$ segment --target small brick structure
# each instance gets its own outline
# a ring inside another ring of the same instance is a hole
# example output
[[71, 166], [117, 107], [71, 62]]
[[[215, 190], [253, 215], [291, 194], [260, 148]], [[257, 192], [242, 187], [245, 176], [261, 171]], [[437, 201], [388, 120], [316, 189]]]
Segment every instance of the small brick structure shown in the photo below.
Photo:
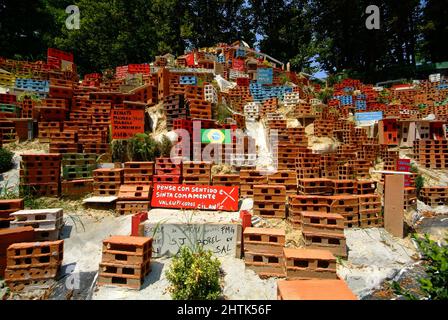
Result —
[[4, 229], [0, 229], [0, 277], [3, 277], [6, 266], [7, 259], [6, 258], [7, 254], [7, 250], [10, 245], [16, 243], [26, 242], [30, 242], [35, 240], [35, 236], [33, 227], [27, 226], [29, 227], [23, 227]]
[[34, 228], [35, 235], [35, 239], [39, 241], [55, 241], [59, 239], [60, 232], [62, 228], [64, 223], [63, 218], [63, 209], [57, 208], [55, 209], [48, 209], [26, 210], [22, 210], [12, 213], [11, 216], [15, 219], [10, 223], [12, 228], [31, 226]]
[[102, 169], [97, 169], [93, 171], [94, 183], [93, 182], [94, 196], [118, 196], [119, 191], [120, 187], [123, 182], [123, 168], [100, 168]]
[[286, 218], [286, 190], [285, 186], [275, 185], [253, 185], [253, 195], [254, 199], [253, 210], [254, 215], [258, 215], [263, 217], [278, 218]]
[[10, 222], [14, 220], [15, 219], [9, 215], [24, 208], [24, 200], [22, 199], [8, 199], [6, 200], [0, 200], [0, 229], [5, 228], [9, 228], [10, 226]]
[[176, 164], [172, 162], [170, 158], [156, 158], [155, 163], [155, 174], [153, 177], [153, 183], [159, 183], [178, 184], [182, 182], [182, 163]]
[[150, 210], [150, 205], [151, 185], [135, 185], [137, 184], [129, 185], [120, 185], [118, 196], [118, 201], [116, 205], [116, 211], [117, 215], [131, 215]]
[[129, 236], [113, 236], [103, 241], [102, 260], [99, 267], [98, 285], [105, 285], [125, 287], [139, 290], [144, 281], [145, 277], [151, 272], [152, 238]]
[[245, 262], [246, 267], [254, 271], [261, 276], [273, 276], [284, 277], [283, 263], [284, 263], [283, 249], [285, 242], [285, 231], [278, 229], [258, 228], [246, 227], [243, 233], [243, 237]]
[[23, 290], [26, 285], [46, 284], [48, 280], [55, 279], [61, 266], [63, 258], [63, 239], [57, 241], [37, 242], [11, 244], [7, 250], [7, 267], [5, 271], [5, 280], [10, 289], [14, 292]]
[[20, 178], [21, 192], [25, 194], [32, 194], [36, 196], [59, 197], [61, 162], [61, 154], [21, 154], [22, 160], [20, 163]]
[[135, 184], [142, 185], [144, 184], [151, 185], [153, 180], [154, 172], [154, 162], [126, 162], [124, 165], [124, 184]]
[[200, 185], [210, 185], [212, 162], [202, 162], [188, 161], [184, 161], [182, 165], [183, 165], [182, 171], [183, 175], [183, 184]]

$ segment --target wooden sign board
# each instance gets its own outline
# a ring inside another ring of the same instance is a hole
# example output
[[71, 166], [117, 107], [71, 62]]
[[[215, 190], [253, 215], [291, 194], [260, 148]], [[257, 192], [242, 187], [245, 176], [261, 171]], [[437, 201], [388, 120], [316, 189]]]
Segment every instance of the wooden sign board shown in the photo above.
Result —
[[112, 139], [127, 139], [132, 138], [135, 134], [140, 133], [144, 133], [144, 110], [136, 110], [116, 109], [111, 110], [112, 135]]
[[205, 210], [226, 211], [238, 211], [238, 199], [239, 197], [238, 186], [227, 187], [221, 186], [208, 186], [194, 185], [172, 184], [154, 184], [151, 205], [154, 208], [166, 208], [189, 209]]

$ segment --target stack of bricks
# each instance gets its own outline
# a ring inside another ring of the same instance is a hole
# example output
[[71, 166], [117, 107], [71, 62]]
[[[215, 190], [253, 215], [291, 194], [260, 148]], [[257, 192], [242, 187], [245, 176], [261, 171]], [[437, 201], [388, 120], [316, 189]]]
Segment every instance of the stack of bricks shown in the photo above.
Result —
[[280, 185], [285, 186], [287, 195], [293, 194], [297, 194], [297, 175], [295, 171], [291, 170], [280, 170], [275, 173], [268, 176], [268, 184], [271, 185]]
[[152, 238], [126, 236], [113, 236], [103, 241], [103, 246], [102, 261], [99, 267], [98, 285], [107, 285], [123, 287], [140, 290], [145, 278], [151, 271]]
[[308, 279], [337, 279], [336, 266], [336, 258], [329, 250], [307, 249], [296, 249], [284, 248], [284, 267], [286, 278], [287, 280]]
[[20, 164], [20, 184], [23, 190], [20, 190], [26, 194], [32, 194], [42, 196], [56, 197], [59, 196], [60, 175], [61, 167], [61, 154], [23, 154]]
[[77, 132], [65, 130], [60, 132], [50, 132], [50, 153], [77, 153], [81, 150], [77, 140], [78, 140]]
[[298, 179], [298, 193], [304, 195], [329, 195], [333, 194], [333, 185], [332, 180], [323, 178], [307, 178], [305, 179]]
[[350, 228], [359, 226], [359, 203], [358, 196], [354, 195], [342, 195], [340, 196], [334, 196], [328, 197], [331, 201], [329, 208], [329, 212], [339, 214], [343, 216], [345, 220], [345, 227]]
[[389, 150], [385, 152], [383, 157], [382, 158], [384, 162], [384, 167], [383, 169], [387, 171], [395, 171], [396, 169], [396, 165], [398, 158], [399, 160], [399, 155], [398, 151], [393, 151]]
[[267, 100], [266, 100], [263, 104], [260, 110], [260, 116], [264, 118], [268, 114], [277, 112], [278, 104], [278, 99], [276, 98], [272, 98]]
[[328, 197], [322, 196], [296, 195], [290, 195], [288, 198], [288, 219], [294, 228], [300, 228], [302, 225], [302, 212], [312, 212], [327, 213], [329, 201]]
[[2, 142], [3, 144], [16, 142], [18, 138], [14, 122], [13, 121], [5, 120], [0, 120], [0, 133], [2, 136]]
[[206, 162], [184, 161], [182, 170], [183, 176], [183, 184], [198, 185], [210, 185], [212, 162]]
[[357, 194], [360, 195], [372, 194], [375, 193], [376, 189], [376, 182], [372, 180], [358, 180], [357, 183]]
[[120, 187], [118, 195], [118, 201], [116, 205], [116, 211], [118, 215], [131, 215], [136, 214], [143, 211], [148, 211], [150, 207], [150, 197], [151, 185], [133, 185], [125, 184]]
[[[322, 155], [320, 158], [320, 173], [322, 178], [333, 179], [337, 179], [338, 177], [338, 168], [337, 159], [336, 155], [332, 154], [325, 154], [327, 155]], [[318, 168], [316, 168], [312, 171], [316, 172]], [[300, 170], [300, 167], [298, 167], [298, 170]]]
[[315, 120], [314, 123], [314, 135], [318, 137], [332, 137], [335, 126], [335, 122], [331, 120]]
[[422, 189], [421, 187], [419, 198], [420, 196], [421, 201], [428, 205], [432, 207], [437, 206], [443, 205], [447, 205], [448, 203], [448, 187], [423, 187]]
[[240, 173], [240, 196], [244, 198], [253, 196], [253, 191], [254, 185], [261, 185], [266, 184], [268, 183], [267, 176], [256, 170], [241, 170]]
[[[287, 128], [285, 132], [287, 136], [289, 142], [295, 145], [300, 147], [305, 148], [308, 146], [308, 138], [306, 134], [305, 133], [305, 128], [301, 127], [299, 128]], [[282, 140], [283, 134], [279, 134], [279, 142], [283, 141]]]
[[186, 99], [186, 103], [188, 107], [190, 119], [211, 119], [212, 117], [212, 107], [211, 103], [201, 99]]
[[350, 166], [352, 167], [353, 176], [357, 178], [370, 178], [370, 169], [373, 165], [372, 161], [361, 159], [352, 159], [348, 161]]
[[176, 164], [172, 162], [170, 158], [156, 158], [155, 165], [155, 174], [153, 177], [153, 183], [162, 183], [177, 184], [181, 183], [182, 179], [182, 163]]
[[302, 231], [306, 246], [309, 248], [329, 250], [335, 255], [346, 257], [347, 253], [346, 249], [344, 231], [344, 219], [343, 215], [336, 213], [315, 212], [309, 211], [302, 211], [301, 215]]
[[244, 107], [244, 115], [248, 121], [255, 121], [259, 119], [259, 111], [260, 107], [258, 103], [256, 102], [248, 102]]
[[108, 128], [99, 128], [90, 127], [79, 130], [78, 139], [84, 153], [91, 153], [99, 155], [110, 153], [110, 143], [108, 143]]
[[274, 150], [274, 154], [275, 156], [275, 151], [277, 151], [277, 155], [278, 167], [279, 170], [294, 170], [296, 169], [296, 165], [295, 161], [300, 151], [301, 147], [296, 145], [292, 143], [279, 143], [277, 147], [277, 150]]
[[238, 174], [217, 174], [212, 176], [212, 184], [215, 186], [239, 186], [240, 184], [240, 175]]
[[22, 101], [19, 103], [21, 108], [21, 118], [25, 118], [29, 119], [33, 118], [34, 101], [30, 98], [28, 97], [24, 97], [23, 101]]
[[0, 277], [4, 278], [4, 275], [7, 264], [7, 250], [9, 246], [15, 243], [30, 242], [34, 241], [34, 231], [33, 227], [20, 227], [17, 228], [0, 229]]
[[362, 195], [358, 196], [359, 202], [359, 224], [361, 228], [378, 227], [382, 227], [383, 225], [382, 209], [381, 198], [379, 195], [373, 194], [369, 194], [367, 195]]
[[123, 168], [100, 168], [102, 169], [97, 169], [93, 171], [93, 179], [94, 177], [93, 187], [94, 195], [103, 197], [108, 196], [118, 196], [119, 191], [120, 187], [123, 182]]
[[93, 172], [96, 168], [96, 154], [67, 153], [62, 155], [62, 171], [61, 192], [63, 197], [79, 198], [93, 191]]
[[285, 231], [279, 229], [257, 228], [248, 227], [244, 229], [243, 235], [243, 239], [245, 262], [246, 267], [254, 271], [259, 275], [265, 277], [273, 276], [276, 277], [284, 277], [284, 260], [283, 249], [285, 245]]
[[11, 244], [7, 250], [7, 267], [5, 273], [5, 280], [11, 291], [16, 292], [23, 290], [28, 285], [48, 285], [51, 280], [55, 279], [62, 264], [63, 256], [63, 239], [58, 241], [36, 242], [26, 242]]
[[39, 241], [53, 241], [58, 240], [64, 223], [63, 218], [63, 210], [59, 208], [54, 209], [21, 210], [10, 214], [15, 220], [10, 222], [10, 227], [13, 228], [32, 226], [35, 232], [35, 239]]
[[254, 185], [253, 190], [253, 196], [254, 200], [253, 207], [253, 214], [259, 216], [270, 218], [277, 218], [282, 219], [286, 217], [286, 190], [285, 186], [277, 185]]
[[355, 180], [331, 180], [334, 195], [350, 195], [357, 194], [357, 181]]
[[152, 184], [154, 173], [154, 162], [126, 162], [124, 165], [124, 184], [150, 185]]
[[51, 134], [58, 133], [62, 132], [63, 124], [64, 123], [55, 121], [49, 122], [44, 122], [40, 121], [39, 123], [38, 121], [38, 136], [39, 142], [44, 143], [49, 143], [51, 139]]
[[418, 140], [414, 141], [414, 156], [417, 162], [422, 166], [426, 168], [437, 169], [442, 169], [447, 168], [448, 164], [448, 140], [428, 140]]
[[22, 209], [24, 209], [24, 200], [22, 199], [9, 199], [7, 200], [0, 200], [0, 229], [5, 228], [9, 228], [10, 226], [10, 222], [14, 220], [15, 219], [9, 215], [11, 214], [18, 211]]
[[321, 156], [318, 154], [313, 154], [309, 152], [300, 152], [296, 158], [295, 161], [296, 170], [298, 179], [308, 179], [319, 178], [321, 175]]
[[92, 125], [109, 125], [111, 120], [110, 118], [111, 106], [111, 102], [107, 101], [103, 101], [99, 100], [100, 101], [92, 101], [91, 105]]
[[184, 96], [179, 94], [174, 95], [170, 95], [163, 98], [164, 109], [166, 114], [167, 122], [167, 129], [172, 131], [173, 127], [173, 121], [176, 119], [187, 119], [188, 111], [184, 100]]

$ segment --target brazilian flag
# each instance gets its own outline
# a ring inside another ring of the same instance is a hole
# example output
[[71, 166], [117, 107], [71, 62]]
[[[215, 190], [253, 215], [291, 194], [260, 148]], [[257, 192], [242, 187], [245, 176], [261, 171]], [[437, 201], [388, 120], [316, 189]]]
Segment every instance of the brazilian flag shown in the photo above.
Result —
[[204, 143], [213, 143], [226, 144], [230, 144], [231, 142], [231, 134], [230, 130], [226, 129], [201, 129], [201, 142]]

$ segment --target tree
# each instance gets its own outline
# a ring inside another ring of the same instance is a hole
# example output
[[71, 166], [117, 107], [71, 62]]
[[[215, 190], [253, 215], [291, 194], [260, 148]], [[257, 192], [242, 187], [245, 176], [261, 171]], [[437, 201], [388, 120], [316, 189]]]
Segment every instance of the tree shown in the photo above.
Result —
[[[419, 0], [408, 1], [404, 3], [398, 3], [392, 0], [372, 1], [357, 1], [343, 0], [339, 1], [327, 0], [312, 0], [311, 5], [311, 13], [313, 17], [314, 33], [318, 48], [318, 61], [328, 73], [338, 73], [348, 69], [351, 74], [368, 81], [375, 81], [380, 79], [407, 76], [411, 76], [414, 70], [416, 57], [416, 43], [418, 36], [416, 29], [419, 18], [418, 12], [419, 6]], [[380, 10], [380, 30], [368, 30], [364, 24], [368, 16], [365, 12], [366, 8], [372, 4], [377, 5]]]
[[312, 58], [315, 54], [314, 43], [312, 40], [312, 34], [311, 21], [307, 4], [307, 1], [299, 0], [251, 0], [250, 2], [254, 17], [254, 22], [257, 32], [261, 37], [259, 45], [261, 51], [267, 53], [285, 63], [290, 61], [293, 69], [300, 71], [303, 69], [307, 70], [310, 67]]
[[427, 0], [423, 9], [423, 13], [421, 26], [422, 36], [422, 46], [423, 56], [427, 59], [433, 62], [442, 62], [448, 60], [448, 22], [447, 18], [448, 14], [448, 0]]
[[52, 21], [51, 17], [43, 6], [42, 1], [30, 0], [24, 0], [20, 1], [14, 0], [0, 0], [0, 41], [1, 55], [7, 57], [16, 57], [19, 59], [28, 59], [32, 60], [45, 59], [46, 48], [45, 35], [51, 29]]

